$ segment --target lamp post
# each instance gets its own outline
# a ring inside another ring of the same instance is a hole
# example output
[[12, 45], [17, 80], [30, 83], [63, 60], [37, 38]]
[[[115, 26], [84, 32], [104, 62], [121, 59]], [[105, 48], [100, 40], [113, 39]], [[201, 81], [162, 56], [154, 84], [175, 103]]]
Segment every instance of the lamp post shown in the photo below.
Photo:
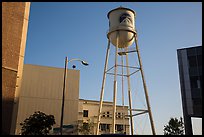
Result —
[[61, 115], [60, 130], [60, 135], [62, 135], [63, 124], [64, 110], [64, 106], [65, 92], [66, 86], [64, 85], [66, 85], [67, 71], [67, 67], [69, 62], [74, 61], [80, 61], [83, 65], [87, 66], [88, 64], [88, 63], [80, 59], [74, 59], [68, 60], [68, 57], [66, 57], [65, 60], [65, 66], [64, 75], [63, 90], [62, 102]]

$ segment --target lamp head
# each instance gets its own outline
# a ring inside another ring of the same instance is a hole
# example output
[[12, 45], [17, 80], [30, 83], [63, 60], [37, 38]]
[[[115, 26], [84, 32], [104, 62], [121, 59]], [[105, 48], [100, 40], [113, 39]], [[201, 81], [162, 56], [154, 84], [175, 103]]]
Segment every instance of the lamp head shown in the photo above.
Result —
[[82, 64], [86, 66], [90, 65], [86, 62], [84, 61], [83, 61], [81, 61]]

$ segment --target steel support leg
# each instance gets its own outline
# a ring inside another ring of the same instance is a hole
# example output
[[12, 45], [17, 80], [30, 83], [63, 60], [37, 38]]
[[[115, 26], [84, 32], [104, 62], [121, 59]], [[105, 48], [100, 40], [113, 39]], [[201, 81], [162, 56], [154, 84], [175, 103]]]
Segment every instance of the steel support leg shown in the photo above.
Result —
[[112, 120], [112, 132], [114, 135], [115, 131], [115, 126], [116, 112], [116, 108], [117, 94], [117, 69], [118, 63], [117, 65], [118, 59], [118, 44], [119, 32], [117, 32], [116, 41], [117, 45], [115, 47], [115, 62], [114, 77], [114, 86], [113, 90], [114, 88], [113, 95], [113, 105]]
[[136, 49], [138, 57], [140, 67], [142, 78], [144, 90], [146, 99], [146, 103], [147, 103], [148, 110], [150, 121], [151, 126], [153, 135], [156, 135], [154, 126], [153, 119], [151, 111], [151, 107], [150, 106], [148, 93], [145, 80], [143, 70], [142, 63], [141, 59], [138, 45], [137, 36], [135, 36]]
[[[133, 126], [133, 122], [132, 111], [132, 100], [131, 95], [132, 97], [131, 93], [130, 80], [130, 75], [129, 77], [130, 72], [129, 74], [129, 68], [127, 67], [127, 73], [128, 87], [128, 92], [129, 102], [129, 106], [130, 120], [131, 131], [131, 135], [133, 135], [133, 130], [134, 132], [133, 128], [134, 130]], [[124, 55], [126, 56], [126, 66], [130, 66], [129, 65], [128, 60], [128, 54]], [[127, 51], [127, 47], [125, 50]]]
[[126, 133], [125, 122], [125, 115], [124, 102], [124, 82], [123, 69], [123, 56], [121, 56], [121, 62], [122, 68], [121, 66], [122, 70], [121, 69], [122, 77], [121, 79], [122, 83], [122, 88], [121, 86], [122, 90], [122, 106], [123, 110], [122, 114], [123, 124], [123, 132]]
[[104, 68], [103, 78], [101, 91], [100, 98], [100, 103], [98, 111], [97, 124], [96, 131], [96, 135], [100, 134], [99, 133], [99, 128], [101, 116], [102, 105], [103, 103], [104, 90], [106, 78], [106, 72], [108, 64], [108, 61], [110, 49], [110, 40], [108, 40], [108, 45], [106, 53], [105, 65]]

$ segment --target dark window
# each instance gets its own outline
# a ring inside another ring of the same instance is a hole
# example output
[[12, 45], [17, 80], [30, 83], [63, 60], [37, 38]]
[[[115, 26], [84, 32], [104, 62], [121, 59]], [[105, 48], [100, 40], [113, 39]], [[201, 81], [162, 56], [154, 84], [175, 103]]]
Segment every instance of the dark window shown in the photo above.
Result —
[[202, 105], [202, 101], [201, 98], [197, 98], [199, 99], [193, 100], [195, 105]]
[[[201, 89], [202, 89], [202, 75], [199, 76]], [[202, 92], [201, 91], [201, 93], [202, 93]]]
[[192, 89], [196, 88], [200, 88], [200, 84], [199, 77], [197, 76], [191, 76], [190, 79], [191, 87]]
[[107, 117], [109, 117], [109, 110], [107, 113]]
[[116, 131], [123, 131], [123, 125], [117, 124], [115, 126]]
[[101, 131], [105, 131], [110, 130], [110, 124], [100, 124], [100, 127]]
[[199, 78], [197, 81], [197, 88], [201, 89], [199, 88], [201, 88], [201, 84]]
[[83, 117], [88, 117], [88, 110], [83, 110]]
[[197, 64], [196, 61], [197, 63], [196, 56], [189, 56], [188, 59], [189, 67], [196, 67], [197, 65]]
[[88, 129], [88, 123], [83, 123], [83, 129], [89, 130]]
[[103, 114], [103, 117], [105, 117], [105, 111]]
[[118, 118], [121, 118], [121, 113], [119, 111], [118, 116]]
[[106, 131], [106, 124], [101, 124], [101, 131]]
[[110, 124], [107, 124], [107, 128], [109, 131], [110, 127]]
[[191, 48], [187, 49], [187, 55], [190, 56], [195, 56], [196, 54], [196, 49], [194, 48]]
[[198, 62], [198, 66], [202, 66], [202, 55], [198, 55], [197, 58]]
[[202, 55], [202, 46], [200, 46], [196, 48], [196, 54], [198, 55]]

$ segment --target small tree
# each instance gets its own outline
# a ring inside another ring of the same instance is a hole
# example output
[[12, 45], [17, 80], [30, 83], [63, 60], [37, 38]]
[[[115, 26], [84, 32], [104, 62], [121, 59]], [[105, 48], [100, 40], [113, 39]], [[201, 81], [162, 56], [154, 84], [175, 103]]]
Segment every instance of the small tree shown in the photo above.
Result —
[[79, 133], [83, 134], [84, 135], [93, 135], [93, 125], [94, 127], [93, 122], [89, 121], [91, 120], [89, 119], [88, 118], [87, 123], [83, 123], [82, 125], [78, 125], [78, 129]]
[[55, 124], [55, 120], [53, 115], [46, 115], [45, 113], [38, 111], [36, 112], [34, 112], [34, 114], [30, 116], [31, 117], [25, 119], [23, 123], [20, 123], [21, 127], [22, 126], [21, 130], [21, 134], [24, 135], [48, 135], [49, 131], [51, 130], [53, 125]]
[[164, 126], [164, 135], [184, 135], [184, 124], [182, 118], [181, 116], [179, 121], [177, 118], [170, 118], [170, 119], [167, 125]]

